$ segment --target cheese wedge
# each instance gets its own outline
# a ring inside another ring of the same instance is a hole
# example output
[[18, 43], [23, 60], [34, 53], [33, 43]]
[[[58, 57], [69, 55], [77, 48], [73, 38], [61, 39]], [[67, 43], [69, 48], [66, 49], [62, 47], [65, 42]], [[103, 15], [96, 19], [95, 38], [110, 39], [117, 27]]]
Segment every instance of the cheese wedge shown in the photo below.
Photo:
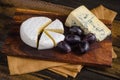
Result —
[[48, 36], [53, 40], [54, 44], [55, 47], [57, 44], [58, 43], [61, 41], [63, 41], [65, 37], [63, 34], [58, 33], [50, 31], [45, 30], [47, 31], [45, 31]]
[[41, 33], [44, 27], [46, 27], [51, 21], [52, 20], [46, 17], [33, 17], [31, 18], [30, 18], [23, 22], [20, 28], [20, 36], [23, 42], [32, 47], [37, 48], [37, 40], [39, 33]]
[[63, 34], [64, 32], [64, 30], [62, 22], [59, 20], [57, 19], [55, 20], [44, 29], [47, 30], [60, 33]]
[[104, 25], [106, 24], [104, 24], [91, 12], [84, 6], [81, 6], [71, 12], [66, 20], [65, 25], [69, 27], [74, 26], [80, 26], [82, 30], [83, 29], [85, 33], [85, 34], [92, 33], [95, 35], [97, 40], [100, 41], [104, 40], [107, 36], [111, 34], [111, 31], [107, 28], [108, 27]]
[[39, 40], [38, 47], [39, 50], [50, 49], [54, 47], [54, 44], [51, 38], [44, 32], [43, 32]]

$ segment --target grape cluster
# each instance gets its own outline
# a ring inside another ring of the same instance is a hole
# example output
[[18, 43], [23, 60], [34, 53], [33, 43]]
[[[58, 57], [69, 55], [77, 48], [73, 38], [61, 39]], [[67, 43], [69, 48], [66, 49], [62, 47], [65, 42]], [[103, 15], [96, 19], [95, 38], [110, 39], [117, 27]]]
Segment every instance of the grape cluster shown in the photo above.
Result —
[[82, 29], [81, 30], [79, 26], [71, 26], [73, 27], [69, 28], [69, 32], [68, 33], [65, 37], [65, 40], [58, 43], [56, 47], [58, 49], [61, 51], [66, 52], [64, 53], [69, 53], [71, 51], [75, 52], [77, 54], [83, 54], [87, 51], [89, 50], [90, 46], [90, 44], [94, 43], [96, 40], [96, 38], [94, 34], [90, 33], [86, 35], [84, 35], [84, 31]]

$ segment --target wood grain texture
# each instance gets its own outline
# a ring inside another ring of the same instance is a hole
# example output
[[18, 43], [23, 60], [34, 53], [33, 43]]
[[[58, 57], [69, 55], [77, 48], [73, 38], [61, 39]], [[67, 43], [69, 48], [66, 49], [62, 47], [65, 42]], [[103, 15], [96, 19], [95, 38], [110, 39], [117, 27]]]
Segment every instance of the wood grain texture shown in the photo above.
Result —
[[6, 40], [4, 46], [3, 44], [3, 48], [2, 52], [7, 55], [17, 56], [26, 57], [40, 59], [49, 60], [56, 61], [65, 62], [77, 64], [81, 64], [82, 63], [84, 65], [94, 66], [98, 65], [105, 66], [111, 66], [112, 60], [112, 44], [111, 39], [107, 39], [101, 42], [97, 42], [93, 44], [92, 44], [90, 49], [86, 54], [82, 55], [77, 55], [72, 52], [71, 52], [67, 54], [62, 53], [58, 51], [54, 48], [55, 49], [42, 50], [38, 50], [27, 45], [21, 41], [19, 34], [18, 32], [15, 36], [15, 32], [13, 36], [13, 34], [9, 35], [9, 36]]
[[40, 10], [44, 11], [44, 10], [48, 11], [52, 12], [50, 11], [63, 14], [69, 14], [72, 9], [73, 11], [73, 8], [64, 6], [63, 5], [61, 6], [62, 5], [57, 5], [43, 1], [39, 0], [1, 0], [0, 2], [4, 5], [10, 5], [16, 7], [26, 8], [29, 9]]

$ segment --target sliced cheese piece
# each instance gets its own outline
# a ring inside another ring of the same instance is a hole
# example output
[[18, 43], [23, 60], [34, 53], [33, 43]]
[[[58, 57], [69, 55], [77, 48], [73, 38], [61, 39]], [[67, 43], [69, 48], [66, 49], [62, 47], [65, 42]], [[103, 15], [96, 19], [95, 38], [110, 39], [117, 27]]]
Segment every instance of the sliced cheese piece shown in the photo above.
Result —
[[33, 17], [31, 18], [30, 18], [23, 22], [20, 28], [20, 36], [23, 42], [32, 47], [36, 48], [37, 46], [37, 41], [38, 35], [42, 32], [43, 28], [47, 26], [51, 21], [52, 20], [46, 17]]
[[75, 25], [76, 26], [80, 26], [82, 30], [83, 29], [85, 33], [85, 34], [92, 33], [96, 36], [97, 40], [100, 41], [104, 40], [107, 36], [111, 34], [111, 32], [98, 18], [84, 6], [81, 6], [71, 12], [70, 14], [66, 20], [65, 25], [70, 27]]
[[47, 30], [57, 32], [63, 34], [64, 32], [64, 30], [62, 22], [59, 20], [57, 19], [55, 20], [44, 29]]
[[54, 47], [54, 44], [51, 38], [44, 32], [43, 32], [39, 40], [38, 46], [38, 50], [50, 49]]
[[45, 30], [46, 34], [53, 40], [54, 44], [55, 47], [59, 42], [64, 40], [65, 36], [62, 34], [50, 31]]

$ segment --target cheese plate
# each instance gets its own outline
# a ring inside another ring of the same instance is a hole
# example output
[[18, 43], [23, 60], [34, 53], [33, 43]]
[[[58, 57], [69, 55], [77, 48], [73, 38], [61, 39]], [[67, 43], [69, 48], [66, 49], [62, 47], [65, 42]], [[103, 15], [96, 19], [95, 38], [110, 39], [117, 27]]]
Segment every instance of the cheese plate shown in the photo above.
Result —
[[[20, 35], [20, 25], [16, 26], [18, 27], [11, 28], [11, 30], [8, 35], [8, 36], [5, 41], [3, 46], [2, 49], [3, 54], [11, 56], [23, 57], [30, 58], [46, 60], [62, 62], [76, 64], [80, 64], [90, 66], [111, 66], [112, 62], [112, 44], [111, 37], [109, 37], [104, 40], [100, 42], [96, 42], [91, 45], [90, 46], [90, 50], [86, 52], [86, 53], [82, 55], [77, 55], [73, 53], [75, 52], [72, 52], [72, 51], [66, 54], [67, 53], [60, 52], [55, 49], [55, 48], [43, 50], [39, 50], [36, 48], [31, 47], [27, 45], [21, 40]], [[63, 16], [62, 14], [62, 20], [60, 16], [55, 15], [54, 17], [58, 18], [59, 19], [64, 23], [65, 19], [66, 19], [67, 15]], [[65, 26], [64, 25], [65, 31], [66, 33], [67, 31], [67, 30]], [[52, 15], [51, 17], [50, 15], [49, 18], [53, 19]], [[31, 15], [31, 17], [33, 17], [36, 15]], [[29, 18], [27, 17], [28, 18], [23, 18], [25, 19]], [[21, 20], [20, 22], [22, 22]]]

